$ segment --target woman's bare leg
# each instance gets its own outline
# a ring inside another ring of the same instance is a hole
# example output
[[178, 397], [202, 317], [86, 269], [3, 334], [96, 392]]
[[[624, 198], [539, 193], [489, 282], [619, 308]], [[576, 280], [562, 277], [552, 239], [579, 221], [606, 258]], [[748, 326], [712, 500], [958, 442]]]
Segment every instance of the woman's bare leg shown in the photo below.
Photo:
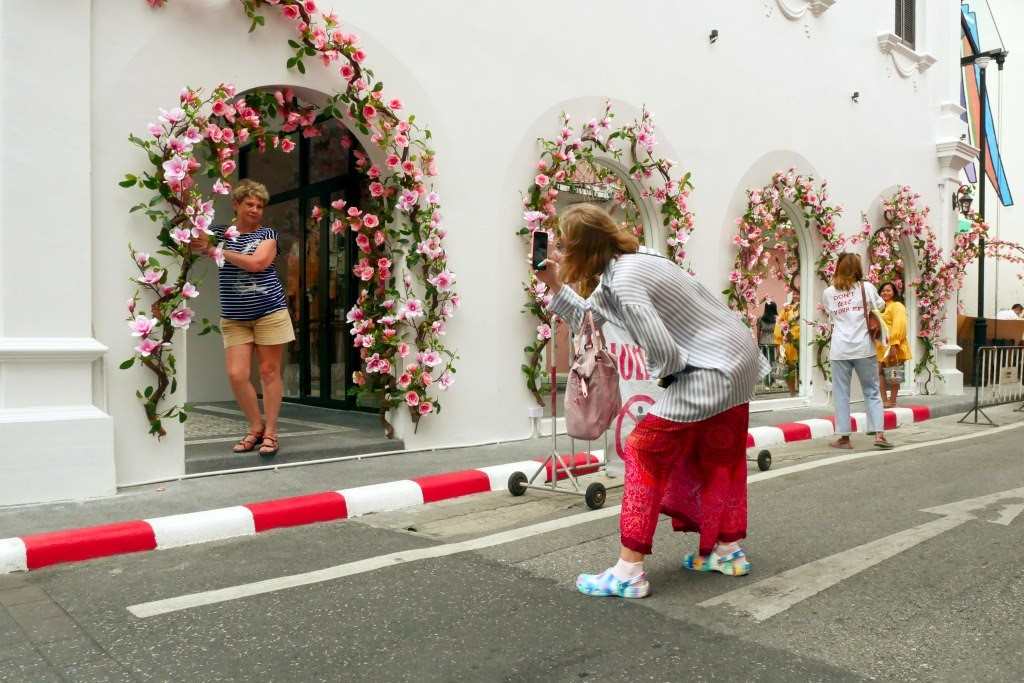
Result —
[[231, 387], [237, 402], [249, 423], [250, 432], [258, 434], [263, 432], [264, 424], [261, 416], [256, 392], [250, 380], [251, 372], [252, 355], [254, 344], [249, 343], [231, 346], [225, 349], [226, 370]]

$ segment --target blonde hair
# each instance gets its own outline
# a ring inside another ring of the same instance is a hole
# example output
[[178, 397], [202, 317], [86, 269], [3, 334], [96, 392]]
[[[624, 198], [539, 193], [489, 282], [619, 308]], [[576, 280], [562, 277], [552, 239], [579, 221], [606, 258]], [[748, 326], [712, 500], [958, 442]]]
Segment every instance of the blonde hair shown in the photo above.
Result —
[[833, 285], [840, 290], [849, 290], [855, 285], [863, 280], [863, 273], [860, 256], [854, 253], [848, 252], [844, 252], [839, 255], [836, 266], [835, 273], [833, 277]]
[[611, 260], [623, 254], [637, 253], [640, 244], [636, 236], [616, 224], [607, 211], [593, 204], [582, 203], [571, 207], [558, 217], [558, 231], [562, 242], [563, 256], [559, 272], [563, 281], [575, 287], [582, 296], [589, 296], [597, 286], [599, 278]]
[[249, 179], [242, 179], [234, 188], [231, 193], [232, 203], [237, 204], [250, 197], [254, 197], [260, 199], [265, 207], [269, 201], [269, 193], [265, 185], [256, 181]]

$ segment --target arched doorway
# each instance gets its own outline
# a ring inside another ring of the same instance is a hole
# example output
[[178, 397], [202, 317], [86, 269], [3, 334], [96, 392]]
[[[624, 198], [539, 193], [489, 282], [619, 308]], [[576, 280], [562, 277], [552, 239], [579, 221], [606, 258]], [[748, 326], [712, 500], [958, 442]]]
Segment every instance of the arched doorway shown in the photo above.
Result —
[[[351, 230], [336, 235], [331, 232], [326, 207], [338, 198], [357, 206], [366, 191], [365, 175], [355, 171], [356, 154], [362, 152], [359, 144], [335, 118], [319, 122], [320, 136], [308, 138], [296, 131], [288, 136], [295, 149], [286, 153], [279, 146], [260, 151], [251, 145], [239, 151], [239, 176], [264, 182], [271, 196], [263, 220], [277, 230], [280, 238], [278, 268], [284, 285], [297, 339], [287, 348], [284, 366], [284, 400], [336, 408], [357, 408], [350, 394], [353, 370], [359, 369], [359, 355], [352, 345], [345, 318], [355, 299], [358, 287], [351, 272], [357, 251]], [[318, 206], [323, 213], [313, 213]]]

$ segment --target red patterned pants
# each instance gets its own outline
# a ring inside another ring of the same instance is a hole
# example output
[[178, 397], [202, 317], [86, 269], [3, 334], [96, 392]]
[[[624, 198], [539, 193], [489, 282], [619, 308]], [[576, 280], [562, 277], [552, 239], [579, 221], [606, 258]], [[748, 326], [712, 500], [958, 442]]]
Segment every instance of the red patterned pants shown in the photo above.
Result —
[[621, 509], [620, 528], [622, 545], [639, 553], [650, 554], [659, 511], [671, 517], [674, 530], [700, 532], [699, 551], [703, 556], [709, 554], [717, 542], [729, 543], [745, 538], [747, 528], [747, 479], [746, 447], [750, 405], [743, 404], [700, 422], [678, 423], [649, 414], [640, 422], [627, 440], [624, 457], [626, 467], [624, 496]]

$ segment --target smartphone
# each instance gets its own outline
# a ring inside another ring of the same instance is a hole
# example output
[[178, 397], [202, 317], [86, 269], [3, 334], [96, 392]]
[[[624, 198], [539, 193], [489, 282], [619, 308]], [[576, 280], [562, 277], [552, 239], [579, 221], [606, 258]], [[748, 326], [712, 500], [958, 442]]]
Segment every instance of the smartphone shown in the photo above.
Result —
[[544, 263], [548, 256], [548, 244], [549, 238], [548, 233], [544, 230], [538, 230], [533, 233], [532, 238], [532, 252], [531, 259], [533, 269], [538, 271], [547, 269]]

